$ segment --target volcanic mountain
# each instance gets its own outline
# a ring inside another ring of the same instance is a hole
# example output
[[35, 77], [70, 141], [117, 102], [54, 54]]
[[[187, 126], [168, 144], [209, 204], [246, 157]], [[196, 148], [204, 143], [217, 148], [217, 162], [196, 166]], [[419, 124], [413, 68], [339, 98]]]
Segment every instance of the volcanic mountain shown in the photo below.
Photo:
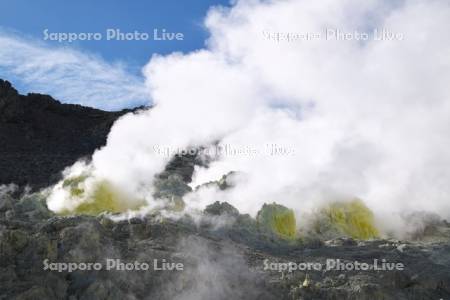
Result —
[[[325, 218], [320, 219], [315, 233], [279, 230], [295, 224], [295, 218], [289, 209], [277, 204], [264, 205], [256, 218], [242, 213], [226, 202], [214, 202], [194, 215], [186, 214], [173, 219], [156, 210], [142, 216], [125, 218], [121, 215], [102, 212], [96, 215], [58, 215], [47, 208], [45, 191], [37, 191], [58, 181], [62, 170], [82, 158], [88, 159], [96, 149], [105, 145], [110, 128], [119, 117], [132, 111], [107, 112], [77, 105], [63, 104], [49, 96], [38, 94], [21, 95], [6, 81], [0, 81], [0, 299], [450, 299], [450, 225], [444, 220], [433, 220], [407, 240], [385, 238], [358, 239], [333, 230], [340, 227]], [[180, 191], [189, 192], [186, 183], [190, 181], [196, 161], [196, 157], [180, 156], [173, 159], [159, 176], [156, 187], [160, 194], [174, 200]], [[183, 269], [176, 271], [161, 271], [162, 266], [169, 266], [173, 264], [183, 265]], [[32, 188], [31, 192], [18, 189], [9, 183]], [[211, 182], [222, 188], [229, 188], [226, 182]], [[146, 270], [136, 269], [136, 264], [153, 266]], [[87, 264], [94, 262], [101, 268], [87, 269]], [[115, 267], [107, 269], [108, 260], [114, 260]], [[367, 269], [356, 269], [357, 264], [367, 266]], [[332, 236], [327, 236], [324, 231], [331, 228]], [[70, 264], [75, 270], [62, 269]], [[121, 269], [120, 264], [127, 264], [127, 270]], [[334, 267], [327, 269], [331, 262]]]

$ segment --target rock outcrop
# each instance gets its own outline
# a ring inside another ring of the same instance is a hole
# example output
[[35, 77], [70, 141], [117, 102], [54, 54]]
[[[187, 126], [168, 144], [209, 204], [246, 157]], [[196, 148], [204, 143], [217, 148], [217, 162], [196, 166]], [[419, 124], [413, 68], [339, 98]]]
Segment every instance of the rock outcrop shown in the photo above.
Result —
[[35, 189], [48, 186], [58, 180], [61, 171], [83, 157], [88, 157], [98, 148], [105, 144], [108, 132], [116, 119], [129, 111], [111, 112], [103, 111], [78, 105], [63, 104], [47, 95], [35, 94], [21, 95], [13, 88], [9, 82], [0, 79], [0, 184], [7, 184], [14, 183], [21, 186], [28, 185]]

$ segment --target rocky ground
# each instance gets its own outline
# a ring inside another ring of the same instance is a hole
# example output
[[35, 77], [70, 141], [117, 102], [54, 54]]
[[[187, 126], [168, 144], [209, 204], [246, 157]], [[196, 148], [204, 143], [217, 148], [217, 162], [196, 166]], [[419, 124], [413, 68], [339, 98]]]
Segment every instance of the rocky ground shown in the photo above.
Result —
[[[255, 221], [247, 215], [241, 215], [226, 205], [217, 203], [195, 218], [186, 216], [176, 220], [155, 213], [142, 218], [134, 218], [118, 221], [104, 215], [95, 217], [85, 216], [56, 216], [47, 210], [42, 196], [35, 194], [15, 199], [3, 189], [0, 202], [0, 299], [372, 299], [450, 299], [450, 226], [444, 222], [435, 227], [433, 233], [415, 241], [382, 240], [358, 241], [343, 237], [325, 241], [318, 238], [305, 238], [294, 241], [286, 241], [264, 232], [259, 231]], [[374, 260], [404, 264], [404, 270], [326, 270], [327, 260], [339, 259], [343, 263], [356, 261], [373, 265]], [[45, 259], [49, 264], [65, 262], [70, 263], [100, 262], [103, 268], [99, 270], [79, 270], [58, 272], [55, 267], [45, 270]], [[118, 259], [126, 263], [149, 263], [149, 270], [106, 270], [106, 259]], [[159, 262], [183, 263], [183, 270], [153, 270], [154, 258]], [[308, 263], [322, 265], [322, 269], [288, 270], [289, 262], [302, 266]]]
[[[405, 241], [390, 239], [356, 240], [343, 236], [332, 238], [306, 234], [296, 239], [284, 239], [263, 229], [256, 220], [225, 203], [215, 203], [202, 212], [186, 215], [169, 214], [155, 211], [141, 218], [118, 219], [118, 215], [80, 216], [57, 216], [48, 210], [45, 203], [45, 193], [27, 193], [22, 187], [29, 184], [35, 191], [58, 180], [60, 171], [80, 158], [91, 155], [94, 150], [105, 143], [107, 134], [114, 120], [125, 112], [109, 113], [79, 106], [61, 104], [48, 96], [33, 94], [26, 96], [19, 95], [8, 82], [0, 81], [0, 299], [446, 299], [450, 299], [450, 225], [444, 221], [435, 221]], [[185, 183], [190, 181], [196, 158], [186, 156], [175, 158], [159, 176], [157, 186], [161, 195], [174, 194], [174, 188], [181, 195], [187, 191]], [[107, 270], [107, 259], [119, 259], [124, 263], [147, 263], [150, 270]], [[87, 263], [100, 263], [100, 270], [61, 270], [65, 265], [60, 263], [70, 263], [81, 269]], [[368, 266], [368, 270], [350, 270], [346, 267], [358, 264]], [[326, 267], [339, 259], [345, 270]], [[183, 270], [169, 270], [174, 264], [182, 264]], [[404, 268], [386, 270], [399, 262]], [[11, 182], [19, 183], [19, 188], [3, 184]], [[166, 270], [153, 269], [155, 259], [159, 268], [165, 266]], [[374, 260], [382, 270], [374, 270]]]

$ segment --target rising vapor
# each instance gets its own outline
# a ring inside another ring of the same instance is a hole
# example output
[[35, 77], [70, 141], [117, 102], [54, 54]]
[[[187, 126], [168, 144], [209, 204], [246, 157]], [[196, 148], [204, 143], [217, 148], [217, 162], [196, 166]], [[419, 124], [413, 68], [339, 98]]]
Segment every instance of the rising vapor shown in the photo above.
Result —
[[[154, 176], [163, 170], [170, 158], [155, 151], [155, 147], [175, 149], [213, 145], [217, 140], [222, 147], [229, 145], [239, 148], [264, 149], [268, 144], [294, 150], [286, 154], [256, 154], [220, 155], [207, 167], [196, 167], [192, 187], [217, 179], [231, 171], [239, 172], [234, 178], [235, 188], [222, 191], [212, 187], [199, 189], [184, 196], [188, 207], [200, 208], [217, 200], [227, 201], [242, 211], [254, 215], [263, 203], [276, 201], [294, 209], [298, 216], [310, 212], [324, 202], [357, 197], [363, 199], [388, 230], [402, 227], [395, 216], [404, 211], [423, 210], [437, 213], [446, 218], [450, 217], [450, 151], [450, 91], [448, 84], [450, 77], [450, 38], [446, 31], [450, 24], [450, 7], [447, 1], [316, 1], [252, 1], [241, 0], [230, 9], [215, 6], [208, 14], [205, 24], [211, 35], [205, 49], [186, 54], [175, 53], [167, 56], [155, 56], [144, 69], [147, 87], [155, 104], [153, 109], [121, 118], [112, 128], [106, 146], [95, 153], [91, 163], [67, 171], [67, 177], [88, 173], [86, 188], [104, 180], [132, 199], [144, 199], [151, 205]], [[379, 28], [403, 34], [403, 40], [340, 40], [278, 41], [267, 37], [267, 33], [306, 33], [323, 32], [330, 28], [350, 32], [368, 32]], [[73, 207], [75, 201], [61, 183], [55, 187], [48, 203], [50, 208], [57, 211]]]

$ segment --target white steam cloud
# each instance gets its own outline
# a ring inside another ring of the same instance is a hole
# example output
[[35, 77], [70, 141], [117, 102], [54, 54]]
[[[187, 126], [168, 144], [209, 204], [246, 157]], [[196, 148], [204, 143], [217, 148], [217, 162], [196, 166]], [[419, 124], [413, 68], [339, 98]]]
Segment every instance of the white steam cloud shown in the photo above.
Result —
[[[450, 6], [448, 1], [360, 1], [352, 0], [338, 1], [324, 0], [251, 1], [241, 0], [232, 9], [212, 8], [206, 19], [206, 26], [211, 33], [207, 48], [187, 55], [177, 54], [154, 57], [145, 68], [148, 88], [156, 105], [152, 110], [122, 118], [113, 126], [106, 146], [94, 154], [91, 167], [95, 178], [108, 180], [125, 192], [151, 200], [152, 182], [154, 175], [162, 171], [169, 158], [154, 152], [155, 147], [186, 148], [190, 146], [210, 145], [219, 139], [222, 146], [264, 148], [266, 144], [275, 144], [295, 151], [285, 155], [224, 155], [206, 168], [198, 167], [195, 172], [193, 186], [219, 178], [230, 171], [237, 171], [235, 188], [224, 191], [206, 187], [184, 197], [189, 206], [200, 207], [218, 200], [228, 201], [242, 212], [256, 213], [263, 203], [276, 201], [294, 209], [300, 214], [309, 211], [322, 201], [355, 197], [362, 198], [378, 217], [408, 210], [427, 210], [450, 218], [450, 86], [450, 37], [447, 31], [450, 25]], [[339, 40], [322, 38], [327, 28], [349, 33], [386, 29], [403, 36], [403, 40]], [[317, 40], [277, 41], [268, 37], [267, 33], [323, 33]], [[68, 199], [54, 196], [49, 202], [50, 206], [64, 207]]]

